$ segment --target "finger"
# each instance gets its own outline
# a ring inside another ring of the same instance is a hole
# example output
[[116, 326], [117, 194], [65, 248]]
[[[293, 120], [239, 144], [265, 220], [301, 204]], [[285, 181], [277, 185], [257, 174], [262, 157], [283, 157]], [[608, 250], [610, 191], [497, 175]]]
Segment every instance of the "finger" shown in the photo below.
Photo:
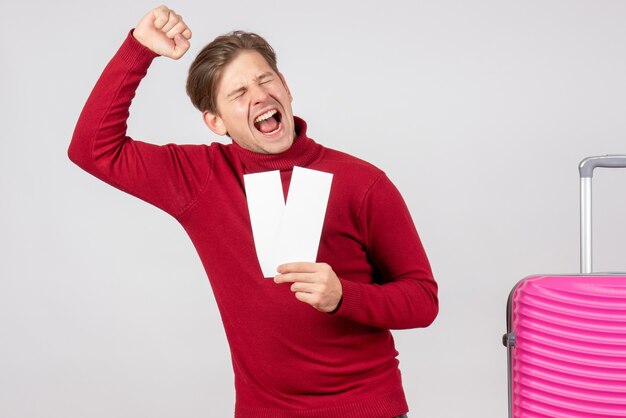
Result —
[[318, 271], [318, 263], [304, 262], [294, 262], [290, 263], [283, 264], [278, 266], [277, 271], [280, 273], [301, 272], [302, 273], [313, 273]]
[[[178, 34], [182, 34], [187, 28], [184, 22], [180, 21], [172, 28], [168, 31], [167, 30], [166, 36], [171, 39], [172, 39]], [[189, 38], [184, 37], [187, 39]]]
[[165, 23], [161, 29], [162, 32], [166, 33], [168, 32], [180, 22], [181, 22], [181, 17], [173, 12], [174, 11], [170, 11], [167, 22]]
[[311, 283], [315, 283], [315, 278], [312, 274], [306, 273], [287, 273], [285, 274], [280, 274], [274, 277], [275, 283], [289, 283], [287, 282], [293, 283], [298, 282]]
[[295, 282], [290, 286], [290, 290], [295, 293], [299, 292], [308, 293], [314, 293], [315, 291], [315, 286], [312, 284], [301, 282]]
[[165, 6], [161, 6], [153, 10], [154, 20], [154, 27], [157, 29], [162, 29], [165, 24], [167, 23], [169, 16], [170, 10]]
[[182, 57], [187, 51], [190, 47], [190, 44], [188, 40], [178, 33], [174, 38], [175, 45], [174, 50], [172, 56], [173, 59], [178, 59]]
[[182, 32], [182, 36], [186, 38], [187, 39], [191, 39], [192, 35], [192, 33], [190, 29], [188, 28]]
[[309, 293], [303, 292], [297, 292], [296, 291], [295, 296], [299, 301], [312, 305], [317, 301], [316, 297]]

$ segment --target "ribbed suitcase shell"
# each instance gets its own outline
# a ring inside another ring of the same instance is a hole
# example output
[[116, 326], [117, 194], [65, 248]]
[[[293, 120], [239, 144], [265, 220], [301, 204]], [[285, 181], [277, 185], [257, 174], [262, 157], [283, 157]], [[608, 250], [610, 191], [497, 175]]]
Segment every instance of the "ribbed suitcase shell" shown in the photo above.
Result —
[[531, 276], [521, 281], [511, 292], [508, 311], [508, 336], [515, 339], [509, 342], [509, 367], [510, 415], [515, 418], [573, 418], [626, 417], [626, 277], [619, 275], [576, 275], [572, 276]]

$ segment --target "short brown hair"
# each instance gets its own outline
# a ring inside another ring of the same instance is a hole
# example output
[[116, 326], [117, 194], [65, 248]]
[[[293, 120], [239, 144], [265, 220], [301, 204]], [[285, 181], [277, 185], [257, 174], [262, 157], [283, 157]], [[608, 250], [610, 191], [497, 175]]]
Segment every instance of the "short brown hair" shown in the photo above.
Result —
[[194, 106], [203, 112], [208, 111], [218, 115], [216, 92], [223, 68], [235, 59], [239, 53], [245, 50], [253, 50], [262, 55], [272, 69], [278, 74], [276, 55], [273, 49], [265, 39], [255, 33], [240, 31], [235, 31], [219, 36], [203, 48], [192, 63], [189, 70], [186, 87], [187, 92]]

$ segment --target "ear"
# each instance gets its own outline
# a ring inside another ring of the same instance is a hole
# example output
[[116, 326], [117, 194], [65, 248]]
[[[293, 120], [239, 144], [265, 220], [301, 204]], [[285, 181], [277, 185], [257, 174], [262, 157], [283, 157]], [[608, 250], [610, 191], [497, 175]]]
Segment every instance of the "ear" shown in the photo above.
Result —
[[227, 130], [220, 116], [212, 113], [206, 110], [203, 114], [203, 119], [208, 128], [212, 131], [218, 135], [222, 136], [227, 134]]
[[290, 102], [294, 101], [290, 91], [290, 90], [286, 82], [285, 78], [283, 74], [279, 72], [279, 76], [281, 81], [285, 88], [289, 96]]

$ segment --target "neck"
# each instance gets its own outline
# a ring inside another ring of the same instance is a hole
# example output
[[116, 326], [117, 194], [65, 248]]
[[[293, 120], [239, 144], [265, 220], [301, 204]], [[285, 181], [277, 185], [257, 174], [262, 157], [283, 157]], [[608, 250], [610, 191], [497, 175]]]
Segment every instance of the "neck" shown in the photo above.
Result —
[[272, 154], [264, 154], [258, 153], [245, 149], [233, 142], [233, 147], [244, 165], [246, 172], [250, 173], [277, 170], [283, 171], [290, 170], [295, 166], [306, 167], [320, 156], [322, 147], [306, 136], [307, 125], [305, 121], [294, 116], [295, 138], [290, 148], [280, 153]]

